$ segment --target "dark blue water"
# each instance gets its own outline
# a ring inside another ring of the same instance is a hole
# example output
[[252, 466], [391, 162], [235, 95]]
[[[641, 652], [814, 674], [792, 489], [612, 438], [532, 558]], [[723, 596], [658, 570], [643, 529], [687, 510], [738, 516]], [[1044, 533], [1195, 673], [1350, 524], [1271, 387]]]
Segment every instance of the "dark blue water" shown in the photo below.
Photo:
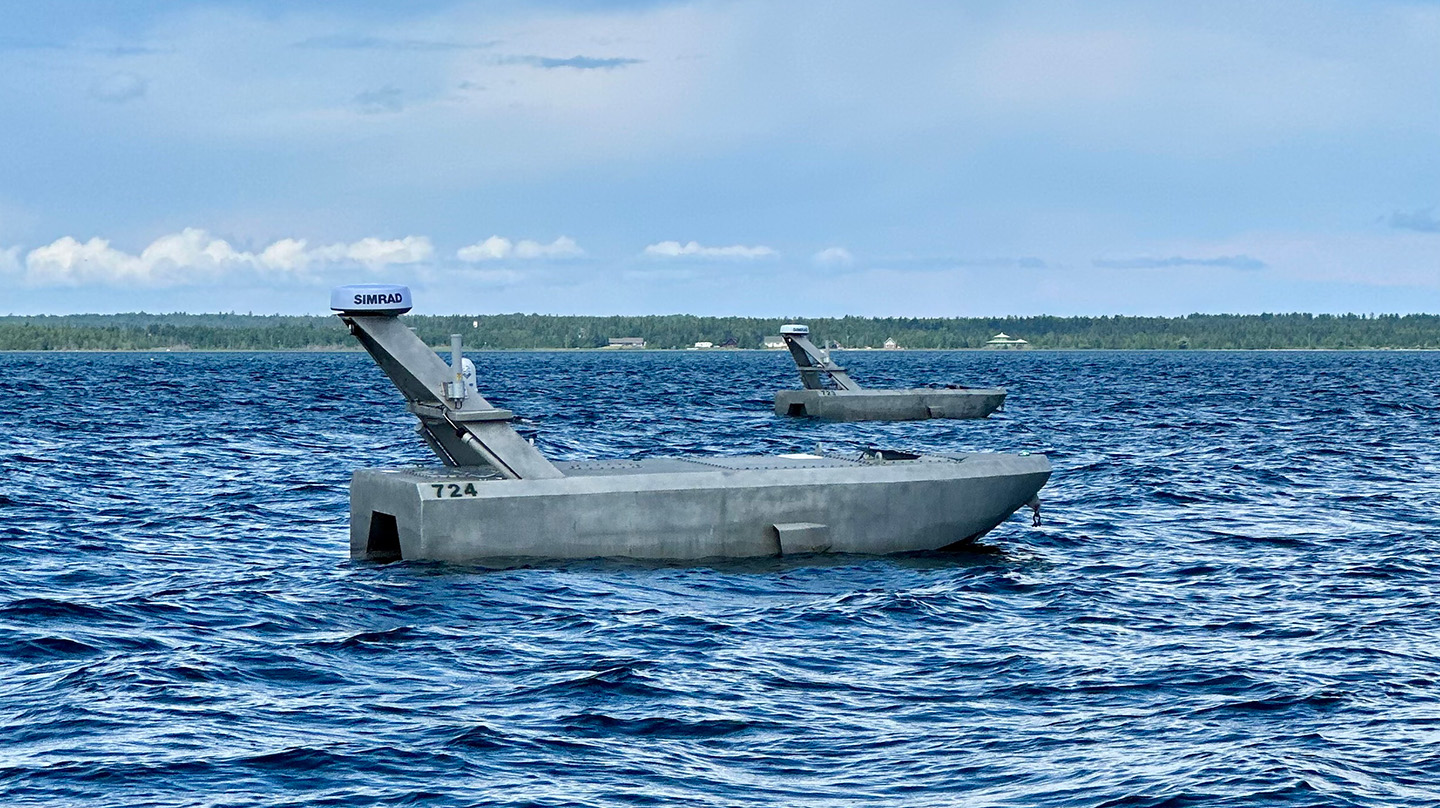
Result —
[[857, 377], [875, 386], [951, 381], [1009, 386], [1007, 411], [988, 421], [826, 425], [771, 416], [770, 394], [795, 380], [782, 353], [473, 354], [491, 399], [529, 417], [522, 427], [559, 459], [859, 447], [1047, 451], [1055, 466], [1041, 529], [1017, 514], [972, 554], [759, 561], [693, 567], [598, 561], [501, 570], [348, 561], [346, 483], [353, 467], [430, 462], [390, 384], [363, 354], [0, 354], [0, 804], [81, 806], [518, 805], [1418, 806], [1440, 801], [1440, 355], [1403, 353], [864, 353], [845, 356]]

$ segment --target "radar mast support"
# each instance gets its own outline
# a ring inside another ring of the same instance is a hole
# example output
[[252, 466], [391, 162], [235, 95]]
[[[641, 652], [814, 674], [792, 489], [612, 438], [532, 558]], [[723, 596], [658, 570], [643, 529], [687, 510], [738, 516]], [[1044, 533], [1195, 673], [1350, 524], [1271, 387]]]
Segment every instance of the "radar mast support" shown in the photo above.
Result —
[[781, 328], [780, 334], [796, 363], [800, 373], [803, 385], [807, 389], [829, 389], [825, 383], [826, 379], [832, 381], [836, 389], [845, 390], [861, 390], [861, 386], [850, 378], [846, 369], [833, 362], [829, 357], [828, 352], [817, 348], [808, 338], [809, 328], [803, 325], [787, 324]]
[[[418, 430], [446, 466], [490, 465], [508, 479], [551, 479], [565, 476], [508, 425], [514, 414], [495, 407], [478, 394], [465, 394], [463, 386], [456, 383], [458, 368], [452, 368], [392, 313], [367, 314], [343, 311], [340, 316], [352, 333], [408, 401], [408, 409], [420, 419]], [[459, 356], [458, 339], [451, 345], [454, 355]], [[461, 397], [454, 397], [458, 387]]]

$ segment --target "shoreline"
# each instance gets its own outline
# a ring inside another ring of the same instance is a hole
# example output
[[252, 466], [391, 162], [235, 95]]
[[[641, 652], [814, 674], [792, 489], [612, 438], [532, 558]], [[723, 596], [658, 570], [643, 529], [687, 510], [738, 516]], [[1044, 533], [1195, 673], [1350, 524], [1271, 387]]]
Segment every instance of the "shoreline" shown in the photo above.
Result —
[[[1177, 354], [1224, 353], [1440, 353], [1440, 348], [1384, 347], [1357, 348], [1031, 348], [1023, 350], [1001, 350], [976, 348], [833, 349], [833, 353], [844, 354], [853, 353], [886, 355], [920, 353], [969, 353], [999, 355], [1017, 355], [1043, 353], [1173, 353]], [[361, 347], [257, 348], [188, 348], [98, 349], [94, 348], [30, 349], [0, 349], [0, 354], [246, 354], [320, 354], [324, 353], [365, 354]], [[723, 349], [665, 348], [467, 348], [466, 353], [591, 353], [619, 355], [661, 353], [712, 354], [785, 354], [785, 349], [737, 348]], [[440, 353], [448, 352], [449, 346], [430, 346]]]

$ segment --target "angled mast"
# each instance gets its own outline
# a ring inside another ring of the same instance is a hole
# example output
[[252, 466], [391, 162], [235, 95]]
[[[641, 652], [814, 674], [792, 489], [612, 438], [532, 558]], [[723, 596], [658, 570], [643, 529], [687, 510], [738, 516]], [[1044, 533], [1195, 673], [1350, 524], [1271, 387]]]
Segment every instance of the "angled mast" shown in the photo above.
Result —
[[846, 370], [832, 361], [827, 351], [817, 348], [808, 338], [809, 331], [808, 326], [799, 324], [784, 324], [779, 331], [796, 363], [805, 389], [832, 389], [826, 382], [832, 383], [835, 390], [861, 390], [861, 386], [850, 378]]
[[508, 479], [543, 479], [563, 477], [563, 473], [511, 428], [512, 412], [492, 406], [465, 377], [459, 335], [452, 335], [452, 364], [448, 364], [397, 318], [411, 308], [409, 289], [402, 286], [371, 284], [340, 287], [332, 292], [331, 307], [407, 400], [407, 409], [419, 418], [418, 433], [447, 466], [490, 466]]

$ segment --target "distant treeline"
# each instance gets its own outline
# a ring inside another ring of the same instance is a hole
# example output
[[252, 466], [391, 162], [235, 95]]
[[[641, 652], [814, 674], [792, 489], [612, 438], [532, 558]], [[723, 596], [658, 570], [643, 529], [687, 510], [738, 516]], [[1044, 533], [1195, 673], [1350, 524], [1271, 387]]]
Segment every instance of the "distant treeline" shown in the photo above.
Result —
[[[1440, 348], [1440, 315], [1319, 315], [1297, 314], [1193, 315], [1172, 318], [1148, 317], [864, 318], [790, 318], [700, 317], [687, 315], [590, 317], [525, 314], [462, 316], [407, 316], [405, 320], [430, 345], [447, 345], [449, 333], [463, 333], [467, 347], [478, 349], [598, 348], [612, 338], [641, 337], [653, 348], [683, 348], [702, 342], [756, 349], [785, 322], [808, 322], [815, 340], [850, 348], [879, 347], [892, 338], [902, 347], [921, 349], [978, 348], [999, 332], [1027, 340], [1037, 349], [1278, 349]], [[131, 313], [111, 315], [0, 316], [0, 350], [137, 350], [154, 349], [237, 350], [324, 350], [356, 347], [339, 320], [332, 316]]]

